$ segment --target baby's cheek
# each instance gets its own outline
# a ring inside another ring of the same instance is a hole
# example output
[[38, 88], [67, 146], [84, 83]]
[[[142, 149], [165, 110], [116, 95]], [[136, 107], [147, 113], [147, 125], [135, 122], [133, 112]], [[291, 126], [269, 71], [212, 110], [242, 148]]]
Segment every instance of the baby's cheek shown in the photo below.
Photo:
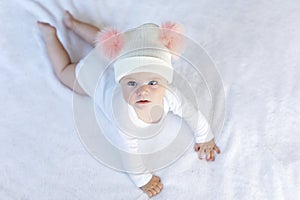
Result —
[[135, 105], [134, 104], [136, 101], [136, 95], [133, 94], [129, 96], [128, 95], [127, 102], [128, 103], [131, 105]]
[[123, 90], [123, 98], [128, 104], [130, 101], [130, 92], [129, 92], [125, 90]]
[[159, 101], [160, 101], [164, 98], [165, 92], [166, 91], [159, 89], [161, 90], [157, 90], [155, 93], [155, 98]]

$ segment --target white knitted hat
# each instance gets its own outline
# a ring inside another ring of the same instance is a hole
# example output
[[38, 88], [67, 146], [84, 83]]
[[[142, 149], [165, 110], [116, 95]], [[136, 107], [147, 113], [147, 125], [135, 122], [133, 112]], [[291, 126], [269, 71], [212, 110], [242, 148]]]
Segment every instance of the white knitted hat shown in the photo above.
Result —
[[[170, 31], [179, 31], [179, 24], [171, 24], [173, 29], [169, 28], [160, 28], [157, 24], [147, 23], [125, 32], [121, 34], [115, 30], [109, 32], [109, 34], [100, 32], [98, 45], [102, 45], [103, 52], [107, 57], [112, 58], [117, 57], [114, 64], [115, 76], [115, 81], [118, 82], [125, 76], [131, 74], [139, 72], [148, 72], [155, 73], [161, 76], [171, 83], [173, 78], [173, 67], [171, 61], [171, 55], [170, 50], [172, 50], [171, 45], [176, 46], [181, 46], [182, 41], [178, 40], [178, 36], [175, 45], [169, 40], [174, 40], [174, 33], [172, 38], [164, 36], [168, 35], [172, 35]], [[162, 30], [169, 30], [168, 34]], [[177, 29], [174, 29], [175, 25]]]

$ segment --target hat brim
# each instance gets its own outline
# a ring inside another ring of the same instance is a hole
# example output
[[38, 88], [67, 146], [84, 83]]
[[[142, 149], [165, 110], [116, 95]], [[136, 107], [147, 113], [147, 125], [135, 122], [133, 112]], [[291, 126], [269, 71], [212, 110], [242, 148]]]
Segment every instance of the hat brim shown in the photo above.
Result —
[[114, 65], [115, 73], [115, 78], [116, 82], [119, 82], [123, 77], [134, 73], [143, 72], [148, 72], [157, 74], [164, 78], [169, 82], [167, 83], [171, 83], [173, 79], [173, 68], [169, 63], [165, 62], [162, 60], [157, 58], [144, 56], [138, 56], [134, 57], [131, 57], [117, 61]]

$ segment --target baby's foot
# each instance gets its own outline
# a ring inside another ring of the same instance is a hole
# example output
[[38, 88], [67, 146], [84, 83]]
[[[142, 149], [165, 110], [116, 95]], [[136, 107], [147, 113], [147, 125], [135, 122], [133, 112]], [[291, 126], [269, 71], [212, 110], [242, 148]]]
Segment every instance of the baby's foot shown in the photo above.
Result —
[[65, 11], [65, 14], [63, 18], [63, 22], [67, 28], [72, 29], [73, 29], [74, 25], [74, 18], [69, 11]]
[[56, 28], [48, 23], [38, 21], [37, 24], [38, 22], [38, 26], [42, 34], [44, 39], [47, 40], [53, 38], [51, 37], [55, 37], [56, 33]]
[[150, 197], [154, 196], [160, 193], [163, 187], [163, 183], [162, 185], [160, 178], [157, 176], [153, 175], [152, 179], [145, 185], [140, 188]]

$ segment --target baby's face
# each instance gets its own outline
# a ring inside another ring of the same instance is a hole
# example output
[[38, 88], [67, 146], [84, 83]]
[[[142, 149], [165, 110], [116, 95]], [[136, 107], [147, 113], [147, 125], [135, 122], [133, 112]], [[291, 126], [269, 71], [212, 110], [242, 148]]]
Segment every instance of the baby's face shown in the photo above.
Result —
[[131, 74], [124, 77], [120, 80], [120, 84], [122, 88], [123, 96], [126, 101], [130, 105], [136, 108], [140, 109], [152, 107], [158, 105], [162, 105], [163, 101], [163, 97], [164, 97], [167, 84], [167, 80], [157, 74], [153, 73], [145, 72], [140, 72]]

